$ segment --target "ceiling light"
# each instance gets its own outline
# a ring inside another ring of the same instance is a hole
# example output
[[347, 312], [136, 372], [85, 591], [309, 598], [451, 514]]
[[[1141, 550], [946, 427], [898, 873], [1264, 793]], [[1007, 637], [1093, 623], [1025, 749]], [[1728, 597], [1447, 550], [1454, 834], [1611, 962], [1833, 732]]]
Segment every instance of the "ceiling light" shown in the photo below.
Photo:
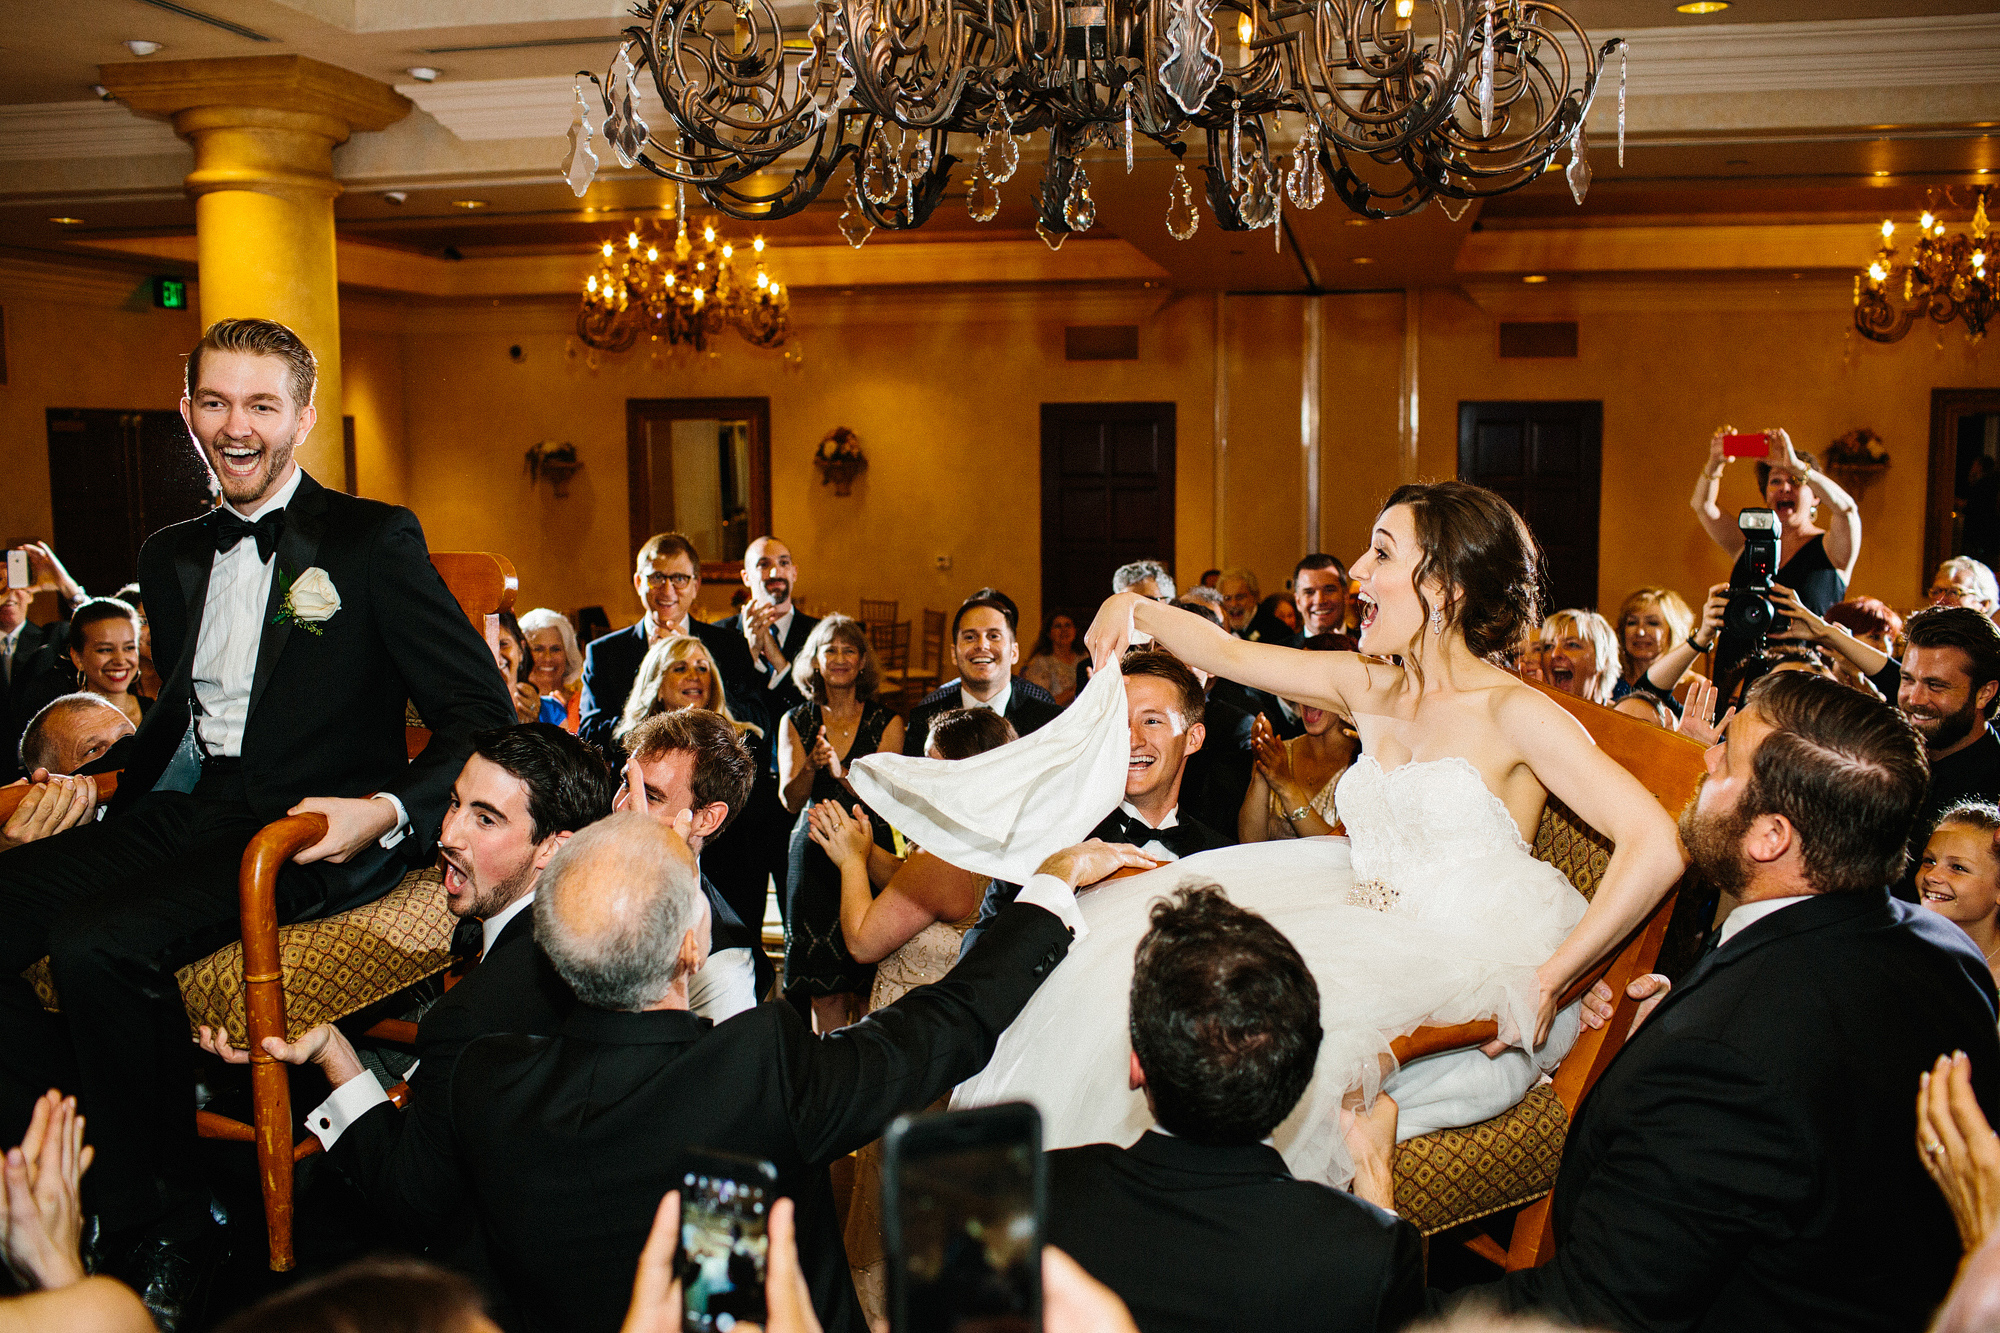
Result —
[[403, 205], [407, 199], [407, 192], [398, 190], [384, 192], [383, 198], [392, 205]]
[[1522, 276], [1522, 281], [1527, 284], [1541, 284], [1549, 281], [1548, 276], [1540, 274], [1530, 274]]
[[55, 216], [48, 219], [50, 223], [66, 226], [83, 225], [84, 219], [66, 216]]
[[1346, 220], [1345, 225], [1352, 227], [1364, 227], [1369, 225], [1369, 219], [1363, 218], [1351, 218]]
[[1691, 0], [1691, 2], [1677, 5], [1676, 9], [1679, 13], [1693, 15], [1706, 15], [1719, 12], [1730, 7], [1728, 0]]
[[489, 206], [489, 201], [476, 199], [451, 200], [453, 206], [470, 211], [484, 208]]
[[122, 44], [136, 57], [147, 57], [163, 49], [163, 44], [155, 41], [140, 39], [127, 40]]
[[1351, 259], [1352, 264], [1361, 265], [1373, 264], [1374, 260], [1370, 257], [1364, 256], [1356, 256]]
[[108, 102], [113, 100], [113, 95], [107, 87], [101, 84], [92, 84], [89, 89], [102, 101]]
[[432, 82], [438, 79], [441, 71], [433, 67], [423, 66], [409, 67], [406, 72], [413, 78], [426, 83]]

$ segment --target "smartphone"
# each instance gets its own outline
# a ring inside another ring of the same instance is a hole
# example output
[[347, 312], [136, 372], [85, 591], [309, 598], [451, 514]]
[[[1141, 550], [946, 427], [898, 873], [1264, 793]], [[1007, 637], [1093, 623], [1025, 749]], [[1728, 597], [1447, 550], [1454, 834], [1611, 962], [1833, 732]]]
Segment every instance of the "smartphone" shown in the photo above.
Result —
[[1725, 458], [1769, 458], [1769, 439], [1763, 432], [1749, 434], [1725, 434], [1723, 438], [1723, 452]]
[[1010, 1103], [970, 1110], [898, 1118], [885, 1134], [883, 1148], [883, 1216], [892, 1330], [901, 1333], [1031, 1333], [1041, 1328], [1041, 1258], [1046, 1210], [1046, 1183], [1039, 1114], [1027, 1103]]
[[7, 555], [7, 589], [29, 588], [31, 580], [28, 553], [23, 550], [8, 550]]
[[728, 1333], [737, 1323], [765, 1324], [767, 1315], [765, 1290], [769, 1209], [776, 1199], [777, 1171], [768, 1161], [711, 1150], [697, 1150], [685, 1155], [679, 1186], [681, 1198], [680, 1244], [676, 1267], [683, 1287], [683, 1333]]

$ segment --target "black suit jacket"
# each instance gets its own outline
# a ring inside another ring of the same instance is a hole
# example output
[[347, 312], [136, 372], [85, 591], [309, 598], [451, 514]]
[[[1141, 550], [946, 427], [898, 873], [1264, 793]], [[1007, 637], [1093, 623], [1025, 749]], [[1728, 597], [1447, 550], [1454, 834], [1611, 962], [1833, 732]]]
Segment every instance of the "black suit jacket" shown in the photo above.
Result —
[[1248, 1328], [1360, 1333], [1391, 1333], [1423, 1312], [1423, 1247], [1415, 1227], [1347, 1193], [1292, 1177], [1277, 1149], [1263, 1144], [1214, 1147], [1150, 1131], [1129, 1148], [1096, 1143], [1048, 1153], [1048, 1239], [1124, 1299], [1142, 1333], [1215, 1333]]
[[[749, 659], [756, 691], [760, 694], [767, 717], [774, 725], [793, 708], [805, 702], [804, 696], [792, 681], [788, 667], [774, 687], [771, 682], [772, 670], [763, 657], [751, 655]], [[808, 616], [795, 606], [790, 627], [778, 649], [788, 663], [795, 663], [812, 631], [820, 622], [820, 618]], [[748, 653], [740, 613], [717, 623], [716, 628], [732, 634]], [[776, 747], [774, 736], [769, 750], [775, 755]]]
[[1291, 739], [1304, 734], [1303, 722], [1287, 715], [1275, 695], [1228, 680], [1218, 678], [1210, 689], [1209, 704], [1220, 703], [1252, 716], [1262, 713], [1270, 723], [1280, 740]]
[[[579, 707], [579, 737], [612, 757], [623, 757], [613, 734], [649, 646], [644, 618], [634, 625], [593, 641], [586, 649]], [[770, 735], [771, 727], [763, 680], [757, 676], [740, 632], [688, 617], [688, 632], [705, 645], [720, 673], [730, 709], [739, 721], [755, 724]]]
[[1205, 737], [1201, 748], [1185, 758], [1180, 807], [1218, 836], [1220, 846], [1238, 843], [1238, 817], [1254, 771], [1253, 716], [1230, 703], [1211, 697], [1204, 705]]
[[[1005, 715], [1018, 735], [1025, 736], [1045, 725], [1061, 713], [1061, 708], [1043, 688], [1016, 675], [1011, 681], [1012, 689]], [[940, 713], [960, 708], [960, 678], [954, 678], [926, 696], [911, 711], [907, 719], [904, 749], [905, 755], [922, 756], [927, 741], [931, 720]]]
[[[302, 473], [277, 550], [277, 570], [289, 579], [314, 566], [325, 571], [342, 600], [338, 612], [315, 628], [271, 622], [282, 605], [281, 578], [272, 578], [241, 755], [249, 808], [260, 820], [274, 821], [305, 796], [360, 797], [387, 791], [402, 800], [413, 830], [390, 854], [371, 848], [341, 867], [322, 862], [326, 912], [344, 910], [386, 892], [409, 866], [429, 863], [452, 785], [470, 754], [474, 732], [513, 724], [515, 716], [491, 654], [431, 563], [421, 526], [409, 510], [330, 491]], [[161, 695], [132, 739], [112, 814], [154, 789], [189, 727], [196, 642], [215, 550], [212, 514], [158, 531], [141, 547], [139, 566], [156, 662], [164, 673]], [[416, 759], [407, 758], [405, 701], [413, 701], [432, 735]]]
[[[1000, 1034], [1068, 950], [1069, 933], [1051, 913], [1021, 904], [994, 925], [981, 948], [943, 978], [826, 1037], [815, 1037], [791, 1005], [774, 1001], [716, 1026], [685, 1011], [617, 1013], [578, 1006], [557, 1037], [486, 1037], [466, 1045], [442, 1086], [417, 1101], [385, 1174], [404, 1222], [431, 1229], [445, 1224], [462, 1201], [471, 1201], [496, 1268], [529, 1329], [615, 1331], [625, 1314], [637, 1260], [662, 1195], [678, 1185], [680, 1159], [691, 1148], [711, 1148], [768, 1159], [777, 1167], [780, 1193], [795, 1198], [801, 1262], [827, 1333], [866, 1333], [849, 1275], [826, 1165], [879, 1136], [895, 1114], [920, 1109], [984, 1066]], [[367, 1116], [395, 1114], [384, 1105]]]
[[1947, 1206], [1918, 1161], [1915, 1119], [1917, 1081], [1939, 1056], [1959, 1048], [1970, 1054], [1976, 1093], [1989, 1116], [2000, 1113], [2000, 1040], [1995, 1037], [1995, 986], [1979, 952], [1951, 921], [1878, 892], [1823, 896], [1780, 909], [1750, 925], [1695, 966], [1612, 1062], [1570, 1128], [1552, 1205], [1557, 1250], [1551, 1262], [1488, 1288], [1513, 1309], [1543, 1308], [1578, 1323], [1614, 1330], [1922, 1329], [1953, 1279], [1961, 1249]]
[[5, 729], [5, 757], [0, 766], [12, 774], [19, 773], [18, 756], [19, 741], [37, 711], [55, 696], [48, 691], [51, 679], [64, 680], [63, 672], [71, 666], [68, 655], [69, 607], [64, 603], [63, 618], [45, 625], [29, 621], [22, 626], [16, 641], [10, 677], [5, 688], [4, 706], [0, 706], [0, 723]]

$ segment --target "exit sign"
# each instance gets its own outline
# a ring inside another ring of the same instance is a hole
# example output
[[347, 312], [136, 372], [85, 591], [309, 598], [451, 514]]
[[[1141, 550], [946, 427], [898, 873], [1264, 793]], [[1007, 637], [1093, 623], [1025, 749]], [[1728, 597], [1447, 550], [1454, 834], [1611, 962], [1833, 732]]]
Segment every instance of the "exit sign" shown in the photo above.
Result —
[[152, 280], [152, 300], [155, 308], [170, 310], [182, 310], [187, 308], [187, 284], [185, 280], [173, 277], [155, 276]]

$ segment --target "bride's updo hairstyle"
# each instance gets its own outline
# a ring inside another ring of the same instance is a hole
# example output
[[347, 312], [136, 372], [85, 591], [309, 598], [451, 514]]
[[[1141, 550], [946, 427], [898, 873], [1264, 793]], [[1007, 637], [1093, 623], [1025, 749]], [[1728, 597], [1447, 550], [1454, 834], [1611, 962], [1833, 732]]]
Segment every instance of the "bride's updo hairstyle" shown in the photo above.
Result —
[[1495, 492], [1466, 482], [1453, 480], [1400, 486], [1383, 503], [1382, 510], [1408, 505], [1422, 553], [1412, 579], [1427, 630], [1434, 607], [1423, 589], [1435, 579], [1446, 600], [1445, 626], [1458, 628], [1473, 654], [1487, 661], [1499, 658], [1539, 621], [1543, 598], [1543, 567], [1537, 542], [1517, 512]]

